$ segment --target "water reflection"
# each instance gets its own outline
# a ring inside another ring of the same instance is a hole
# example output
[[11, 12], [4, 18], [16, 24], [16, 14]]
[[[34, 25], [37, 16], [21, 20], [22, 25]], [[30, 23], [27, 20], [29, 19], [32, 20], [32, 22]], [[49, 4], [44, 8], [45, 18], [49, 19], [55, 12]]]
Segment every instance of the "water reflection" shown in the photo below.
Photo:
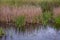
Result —
[[45, 27], [40, 25], [38, 26], [30, 26], [32, 25], [24, 27], [23, 31], [21, 28], [20, 30], [14, 27], [2, 28], [5, 30], [6, 34], [6, 36], [3, 36], [0, 40], [60, 40], [60, 30], [56, 30], [54, 27], [48, 26]]
[[53, 25], [56, 30], [60, 30], [60, 24], [56, 24], [54, 25]]

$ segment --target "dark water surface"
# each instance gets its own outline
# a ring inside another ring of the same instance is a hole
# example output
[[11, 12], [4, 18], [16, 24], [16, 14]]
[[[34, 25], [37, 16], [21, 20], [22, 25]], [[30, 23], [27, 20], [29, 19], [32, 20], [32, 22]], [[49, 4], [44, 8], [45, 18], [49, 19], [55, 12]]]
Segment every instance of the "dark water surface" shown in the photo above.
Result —
[[55, 28], [51, 26], [45, 26], [47, 27], [41, 26], [29, 26], [25, 28], [26, 27], [24, 27], [19, 30], [13, 27], [3, 28], [6, 33], [6, 36], [4, 36], [1, 38], [0, 39], [1, 40], [60, 40], [60, 30], [58, 30]]

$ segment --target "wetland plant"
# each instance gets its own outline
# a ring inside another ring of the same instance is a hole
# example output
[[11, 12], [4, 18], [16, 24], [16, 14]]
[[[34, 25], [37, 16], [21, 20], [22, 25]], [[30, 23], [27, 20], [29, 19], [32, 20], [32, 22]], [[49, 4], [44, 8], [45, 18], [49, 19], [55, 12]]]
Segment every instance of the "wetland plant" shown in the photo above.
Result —
[[49, 22], [50, 19], [51, 21], [52, 14], [51, 16], [52, 13], [48, 11], [47, 11], [43, 13], [43, 25], [47, 25]]
[[42, 16], [41, 15], [37, 15], [39, 16], [35, 16], [33, 19], [34, 24], [35, 23], [39, 23], [40, 24], [41, 23], [42, 25]]
[[20, 27], [25, 25], [25, 16], [19, 16], [18, 18], [17, 16], [15, 23], [17, 27]]
[[60, 16], [56, 17], [54, 19], [56, 24], [60, 24]]
[[54, 19], [55, 25], [54, 23], [54, 28], [58, 30], [60, 29], [60, 16], [56, 17]]

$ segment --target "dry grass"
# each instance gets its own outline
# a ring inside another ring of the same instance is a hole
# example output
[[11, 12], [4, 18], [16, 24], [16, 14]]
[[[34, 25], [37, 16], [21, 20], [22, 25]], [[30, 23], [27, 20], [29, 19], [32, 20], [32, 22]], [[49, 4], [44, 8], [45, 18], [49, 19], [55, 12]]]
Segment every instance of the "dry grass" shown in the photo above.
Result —
[[[42, 10], [43, 10], [47, 11], [45, 10], [50, 10], [50, 7], [52, 10], [53, 6], [59, 6], [60, 5], [60, 1], [58, 0], [0, 0], [0, 18], [1, 20], [0, 21], [4, 21], [9, 22], [7, 21], [11, 22], [9, 21], [14, 21], [16, 17], [17, 17], [21, 15], [25, 15], [26, 17], [26, 21], [30, 23], [32, 23], [33, 21], [34, 20], [34, 22], [36, 22], [38, 21], [36, 19], [38, 18], [36, 18], [34, 19], [34, 17], [39, 15], [42, 16]], [[55, 14], [56, 13], [56, 15], [58, 15], [56, 12], [55, 11], [54, 16]], [[31, 7], [31, 5], [32, 5], [32, 6]], [[41, 8], [42, 6], [42, 9]]]
[[20, 16], [21, 15], [25, 15], [26, 17], [26, 21], [28, 22], [32, 22], [33, 17], [36, 15], [37, 16], [38, 15], [42, 15], [42, 12], [41, 7], [38, 7], [25, 5], [26, 6], [15, 7], [17, 6], [11, 6], [13, 7], [9, 6], [1, 6], [0, 9], [0, 13], [1, 15], [0, 20], [2, 21], [11, 22], [9, 21], [14, 21], [16, 17]]
[[54, 13], [53, 17], [55, 17], [60, 16], [60, 7], [56, 7], [58, 8], [53, 8], [53, 13]]

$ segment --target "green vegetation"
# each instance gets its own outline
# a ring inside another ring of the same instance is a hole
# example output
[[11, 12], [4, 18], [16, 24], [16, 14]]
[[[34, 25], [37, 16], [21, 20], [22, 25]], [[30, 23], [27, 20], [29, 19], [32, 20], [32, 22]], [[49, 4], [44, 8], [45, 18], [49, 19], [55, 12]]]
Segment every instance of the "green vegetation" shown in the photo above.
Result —
[[52, 16], [51, 14], [53, 14], [51, 12], [47, 11], [43, 13], [43, 24], [46, 25], [47, 25]]
[[60, 29], [60, 16], [56, 17], [54, 19], [55, 25], [54, 23], [54, 28], [58, 30]]
[[54, 18], [54, 22], [53, 26], [56, 30], [60, 30], [60, 16], [58, 16]]
[[25, 25], [25, 16], [19, 16], [18, 18], [17, 16], [15, 23], [17, 27], [20, 27]]
[[51, 11], [52, 9], [52, 2], [49, 2], [45, 1], [44, 3], [44, 1], [40, 3], [41, 9], [42, 7], [43, 12], [47, 11]]
[[4, 34], [5, 35], [4, 31], [1, 27], [0, 30], [0, 36], [1, 38]]
[[56, 17], [55, 18], [55, 22], [56, 24], [60, 24], [60, 16]]
[[[41, 7], [43, 12], [43, 18], [42, 17], [41, 19], [42, 16], [39, 15], [34, 17], [33, 22], [34, 23], [38, 21], [40, 22], [38, 23], [40, 23], [42, 19], [43, 19], [43, 24], [46, 25], [47, 25], [52, 16], [53, 13], [52, 12], [53, 7], [57, 7], [60, 6], [60, 0], [0, 0], [0, 6], [1, 4], [4, 5], [4, 4], [7, 5], [19, 6], [22, 5], [29, 5], [40, 6]], [[19, 27], [23, 26], [24, 24], [25, 26], [25, 16], [21, 16], [17, 17], [17, 18], [15, 22], [15, 24]], [[56, 24], [60, 24], [60, 17], [56, 17], [54, 21], [55, 21]]]
[[[23, 5], [28, 5], [26, 4], [31, 5], [41, 5], [45, 6], [45, 5], [49, 4], [53, 5], [53, 4], [57, 5], [55, 4], [60, 4], [60, 0], [0, 0], [0, 4], [1, 4], [14, 5], [18, 6]], [[46, 3], [47, 3], [48, 4], [46, 4]]]

